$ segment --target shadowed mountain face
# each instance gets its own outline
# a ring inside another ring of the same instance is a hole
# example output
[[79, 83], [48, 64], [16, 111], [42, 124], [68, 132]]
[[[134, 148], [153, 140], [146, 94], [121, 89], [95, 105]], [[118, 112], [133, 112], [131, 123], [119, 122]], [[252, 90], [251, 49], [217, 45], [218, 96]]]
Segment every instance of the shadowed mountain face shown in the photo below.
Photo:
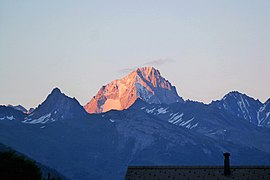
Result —
[[[270, 164], [270, 144], [268, 138], [270, 134], [269, 129], [265, 128], [260, 128], [245, 120], [226, 114], [221, 114], [215, 109], [201, 103], [190, 102], [170, 104], [149, 104], [139, 99], [129, 109], [122, 111], [110, 111], [106, 113], [90, 115], [86, 113], [62, 119], [61, 116], [54, 116], [55, 121], [37, 121], [25, 123], [23, 119], [18, 121], [6, 119], [0, 121], [0, 141], [36, 160], [47, 166], [54, 168], [61, 173], [71, 179], [123, 179], [128, 165], [220, 165], [223, 163], [222, 154], [225, 150], [231, 152], [233, 156], [232, 163], [235, 165], [261, 165]], [[51, 98], [47, 98], [45, 102], [40, 105], [39, 112], [42, 117], [49, 112], [46, 105]], [[61, 112], [66, 106], [57, 106], [52, 109]], [[71, 101], [66, 103], [78, 104], [71, 99], [62, 95], [65, 99]], [[10, 108], [18, 113], [22, 112]], [[28, 117], [20, 116], [26, 119], [30, 117]]]
[[92, 98], [91, 101], [84, 106], [85, 110], [89, 113], [97, 113], [106, 112], [113, 109], [116, 110], [121, 110], [126, 109], [132, 105], [138, 98], [144, 100], [145, 102], [159, 104], [163, 103], [168, 104], [176, 102], [183, 102], [183, 98], [179, 97], [174, 86], [172, 86], [170, 82], [163, 78], [158, 70], [152, 67], [145, 67], [143, 68], [139, 68], [135, 70], [125, 77], [119, 80], [116, 80], [104, 86], [98, 91], [97, 95]]
[[69, 178], [74, 179], [123, 179], [127, 165], [222, 165], [222, 153], [227, 150], [233, 154], [233, 164], [270, 164], [270, 143], [268, 138], [270, 134], [269, 129], [256, 126], [245, 119], [224, 111], [215, 106], [189, 101], [184, 103], [162, 104], [150, 104], [138, 98], [128, 110], [120, 111], [110, 111], [106, 113], [89, 115], [77, 101], [64, 95], [59, 89], [54, 89], [46, 99], [32, 114], [28, 115], [9, 107], [1, 107], [0, 136], [0, 141], [42, 163], [55, 169]]
[[30, 124], [40, 123], [53, 122], [57, 120], [64, 119], [71, 119], [76, 117], [80, 117], [86, 114], [85, 110], [83, 108], [75, 98], [72, 98], [68, 97], [61, 92], [59, 88], [55, 88], [48, 96], [44, 102], [35, 109], [32, 113], [27, 116], [23, 122], [26, 123], [32, 123]]
[[206, 136], [216, 140], [231, 142], [235, 144], [240, 145], [251, 147], [270, 153], [270, 140], [264, 137], [266, 134], [270, 133], [270, 131], [268, 128], [253, 124], [242, 117], [240, 117], [229, 112], [224, 111], [214, 106], [196, 102], [188, 101], [184, 103], [176, 103], [168, 105], [164, 104], [157, 105], [155, 104], [148, 104], [142, 101], [136, 101], [133, 106], [130, 107], [130, 109], [136, 109], [136, 111], [141, 111], [156, 119], [187, 129], [192, 132]]
[[[219, 165], [223, 163], [222, 155], [224, 151], [232, 153], [232, 165], [270, 165], [270, 132], [269, 119], [270, 113], [269, 100], [263, 104], [259, 101], [239, 92], [231, 92], [218, 101], [213, 101], [210, 105], [191, 101], [184, 101], [177, 94], [174, 87], [166, 80], [160, 76], [159, 72], [152, 68], [140, 68], [121, 80], [117, 80], [103, 88], [95, 98], [101, 103], [94, 111], [101, 112], [105, 109], [114, 109], [115, 104], [110, 102], [116, 99], [120, 102], [126, 102], [119, 97], [130, 98], [130, 104], [126, 105], [130, 108], [120, 111], [113, 110], [103, 113], [88, 114], [75, 98], [68, 97], [57, 88], [52, 91], [43, 103], [29, 115], [10, 107], [0, 106], [0, 142], [5, 144], [50, 167], [54, 168], [62, 174], [71, 179], [107, 179], [123, 179], [128, 165]], [[126, 94], [125, 88], [128, 84], [130, 88], [126, 91], [133, 90]], [[142, 84], [144, 88], [139, 88]]]
[[234, 91], [233, 91], [224, 96], [224, 97], [222, 100], [213, 102], [211, 104], [212, 106], [216, 106], [219, 109], [229, 112], [234, 115], [242, 118], [247, 120], [248, 121], [257, 125], [258, 125], [257, 113], [259, 108], [263, 105], [262, 104], [259, 100], [256, 100], [244, 94]]
[[25, 114], [19, 110], [17, 110], [12, 107], [4, 106], [0, 106], [0, 120], [8, 120], [12, 121], [13, 120], [21, 120], [25, 118], [26, 116], [26, 114]]
[[257, 116], [259, 125], [261, 126], [268, 127], [270, 128], [270, 99], [268, 99], [259, 110]]
[[269, 117], [270, 113], [270, 109], [269, 100], [264, 104], [260, 102], [260, 101], [239, 92], [235, 91], [233, 91], [224, 96], [221, 100], [212, 102], [210, 106], [218, 108], [220, 111], [229, 113], [230, 114], [239, 118], [245, 119], [245, 120], [258, 126], [261, 126], [270, 127], [270, 121]]
[[25, 108], [21, 105], [12, 106], [14, 105], [9, 105], [6, 107], [11, 107], [24, 113], [27, 113], [28, 112], [26, 108]]

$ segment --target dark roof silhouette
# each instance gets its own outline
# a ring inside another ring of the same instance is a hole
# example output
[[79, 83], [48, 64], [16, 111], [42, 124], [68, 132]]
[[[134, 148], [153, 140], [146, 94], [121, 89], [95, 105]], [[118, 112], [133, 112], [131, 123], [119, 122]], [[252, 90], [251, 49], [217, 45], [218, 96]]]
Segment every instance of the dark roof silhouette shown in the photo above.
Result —
[[245, 180], [264, 180], [262, 179], [269, 180], [270, 178], [270, 166], [231, 166], [230, 169], [231, 172], [229, 176], [224, 175], [224, 166], [129, 166], [126, 175], [125, 180], [180, 180], [178, 179], [185, 180], [199, 180], [203, 179], [208, 180], [224, 180], [233, 179], [240, 180], [238, 179]]

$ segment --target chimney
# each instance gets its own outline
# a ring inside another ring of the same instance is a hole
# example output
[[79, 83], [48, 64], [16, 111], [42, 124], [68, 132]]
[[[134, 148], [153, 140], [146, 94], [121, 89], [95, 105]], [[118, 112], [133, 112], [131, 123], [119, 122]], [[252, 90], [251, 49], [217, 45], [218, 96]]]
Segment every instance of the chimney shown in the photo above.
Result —
[[229, 156], [230, 158], [230, 153], [226, 152], [222, 155], [224, 155], [224, 175], [226, 176], [230, 176], [231, 172], [230, 171], [230, 161]]

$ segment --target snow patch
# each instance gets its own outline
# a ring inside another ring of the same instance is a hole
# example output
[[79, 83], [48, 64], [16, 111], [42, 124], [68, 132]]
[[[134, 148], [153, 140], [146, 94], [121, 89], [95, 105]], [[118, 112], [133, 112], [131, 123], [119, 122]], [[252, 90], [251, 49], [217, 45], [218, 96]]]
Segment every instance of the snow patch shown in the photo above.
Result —
[[192, 129], [198, 126], [198, 123], [194, 124], [193, 127], [192, 125], [190, 129]]
[[249, 103], [246, 98], [245, 101], [246, 102], [249, 107], [250, 105]]
[[183, 118], [184, 113], [181, 113], [179, 116], [178, 113], [174, 114], [170, 119], [169, 122], [173, 124], [178, 125], [182, 120], [182, 116]]
[[173, 116], [169, 119], [172, 119], [177, 115], [180, 113], [178, 112], [174, 114], [172, 113], [173, 114], [169, 116]]
[[172, 115], [171, 113], [172, 117], [168, 120], [168, 122], [173, 124], [176, 125], [184, 127], [190, 129], [192, 129], [198, 126], [198, 123], [194, 124], [190, 123], [196, 118], [192, 117], [193, 118], [186, 120], [188, 121], [185, 121], [182, 119], [184, 115], [184, 113], [178, 114], [180, 113], [176, 113]]
[[223, 104], [224, 109], [228, 109], [227, 105], [224, 103]]
[[12, 116], [7, 116], [6, 118], [9, 120], [13, 120], [16, 119]]
[[53, 122], [57, 121], [53, 118], [51, 118], [51, 121]]
[[266, 118], [264, 119], [266, 119], [270, 116], [270, 112], [267, 112], [266, 114]]
[[26, 123], [33, 124], [38, 124], [39, 123], [44, 124], [50, 120], [49, 118], [51, 117], [51, 113], [48, 114], [43, 116], [37, 119], [31, 120], [29, 122], [29, 119], [27, 119], [24, 121], [22, 122]]
[[169, 111], [166, 110], [169, 108], [163, 109], [165, 108], [161, 108], [157, 109], [158, 113], [156, 114], [165, 114]]
[[244, 97], [240, 96], [241, 100], [236, 103], [239, 105], [241, 111], [242, 111], [244, 118], [245, 119], [249, 118], [251, 122], [251, 117], [245, 103], [243, 98]]
[[148, 109], [144, 110], [149, 114], [152, 114], [156, 108], [154, 108], [150, 110]]
[[193, 121], [194, 118], [193, 118], [185, 122], [184, 120], [180, 125], [181, 126], [185, 126], [192, 121]]

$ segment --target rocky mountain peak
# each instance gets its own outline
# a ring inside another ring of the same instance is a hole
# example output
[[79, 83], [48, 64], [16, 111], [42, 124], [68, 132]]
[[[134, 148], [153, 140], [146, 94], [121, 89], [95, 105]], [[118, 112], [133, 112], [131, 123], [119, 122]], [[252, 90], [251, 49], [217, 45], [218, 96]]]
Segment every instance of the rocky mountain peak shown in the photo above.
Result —
[[29, 114], [25, 121], [27, 123], [43, 123], [53, 121], [55, 121], [59, 119], [69, 119], [86, 114], [85, 110], [83, 108], [75, 98], [71, 98], [67, 96], [63, 93], [61, 91], [59, 88], [54, 88], [50, 94], [47, 97], [44, 102], [39, 105], [33, 112]]
[[117, 110], [121, 110], [129, 108], [136, 100], [138, 98], [139, 98], [148, 103], [152, 103], [159, 104], [163, 103], [168, 104], [176, 102], [183, 102], [183, 98], [179, 97], [174, 86], [172, 86], [170, 82], [161, 76], [161, 74], [158, 70], [153, 67], [141, 67], [143, 68], [138, 68], [123, 78], [118, 80], [113, 81], [105, 86], [104, 86], [98, 91], [97, 95], [92, 98], [89, 103], [84, 106], [88, 113], [99, 113], [108, 111], [113, 109]]

